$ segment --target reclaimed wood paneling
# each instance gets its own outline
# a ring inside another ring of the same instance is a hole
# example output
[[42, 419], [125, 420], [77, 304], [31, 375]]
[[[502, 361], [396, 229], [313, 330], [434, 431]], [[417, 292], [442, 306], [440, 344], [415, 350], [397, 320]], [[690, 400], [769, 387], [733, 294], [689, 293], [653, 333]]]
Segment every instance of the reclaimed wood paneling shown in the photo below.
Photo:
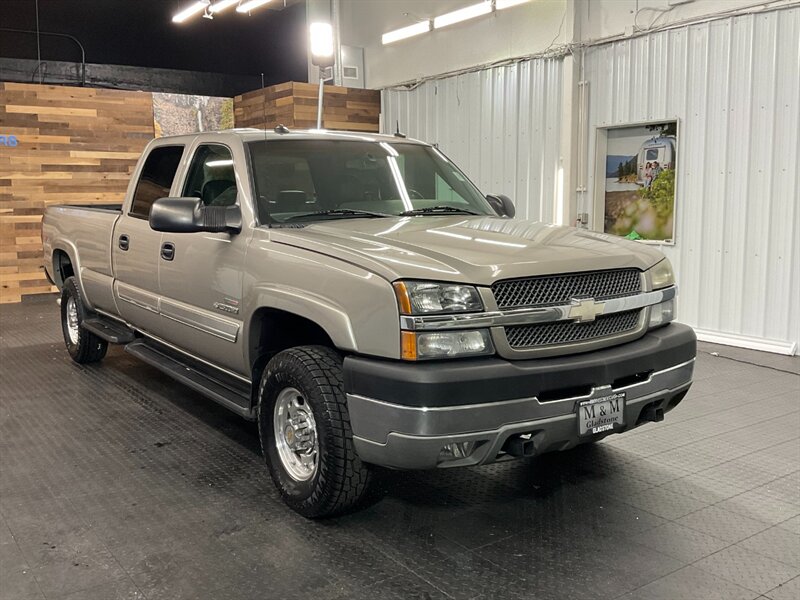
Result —
[[118, 202], [123, 199], [131, 172], [144, 146], [154, 135], [151, 93], [31, 84], [0, 83], [0, 135], [15, 135], [18, 141], [16, 146], [0, 146], [0, 302], [18, 302], [23, 295], [54, 291], [47, 281], [43, 271], [41, 241], [41, 219], [45, 207], [52, 204], [98, 204]]
[[[293, 81], [246, 93], [234, 98], [234, 119], [237, 127], [248, 127], [265, 128], [272, 128], [279, 124], [292, 128], [306, 129], [316, 127], [318, 85]], [[379, 129], [380, 103], [380, 91], [332, 86], [325, 86], [324, 97], [323, 126], [328, 129], [345, 130], [377, 133]]]

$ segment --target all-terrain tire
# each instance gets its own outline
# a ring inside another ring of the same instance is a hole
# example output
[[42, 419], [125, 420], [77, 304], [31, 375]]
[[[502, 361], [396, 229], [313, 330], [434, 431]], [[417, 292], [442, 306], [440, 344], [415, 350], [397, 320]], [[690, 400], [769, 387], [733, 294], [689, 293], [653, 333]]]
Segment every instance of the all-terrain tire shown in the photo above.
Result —
[[[287, 505], [300, 514], [309, 518], [320, 518], [334, 516], [358, 509], [379, 497], [380, 484], [377, 470], [361, 461], [355, 452], [346, 398], [343, 387], [342, 358], [335, 350], [322, 346], [299, 346], [279, 353], [272, 358], [263, 373], [258, 390], [258, 422], [261, 445], [273, 482]], [[313, 413], [317, 434], [318, 462], [314, 473], [307, 481], [299, 481], [288, 473], [279, 454], [274, 426], [276, 401], [280, 393], [287, 388], [295, 388]]]
[[[88, 312], [83, 302], [79, 289], [77, 279], [72, 276], [67, 278], [62, 289], [61, 298], [61, 321], [63, 337], [68, 351], [73, 361], [80, 364], [97, 362], [103, 359], [107, 352], [108, 342], [81, 327], [82, 322], [87, 316]], [[70, 319], [77, 319], [77, 323], [72, 323], [73, 328], [71, 333]], [[70, 316], [71, 309], [74, 305], [75, 313]], [[77, 326], [77, 334], [74, 333], [74, 326]]]

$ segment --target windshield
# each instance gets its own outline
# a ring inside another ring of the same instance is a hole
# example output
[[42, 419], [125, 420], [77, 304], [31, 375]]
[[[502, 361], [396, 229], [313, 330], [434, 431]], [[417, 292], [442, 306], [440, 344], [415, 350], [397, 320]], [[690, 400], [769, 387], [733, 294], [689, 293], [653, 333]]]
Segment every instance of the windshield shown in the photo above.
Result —
[[420, 144], [330, 140], [288, 140], [249, 143], [249, 147], [256, 190], [260, 223], [302, 222], [339, 218], [397, 216], [402, 214], [425, 215], [450, 214], [494, 214], [489, 204], [477, 189], [450, 161], [434, 148]]

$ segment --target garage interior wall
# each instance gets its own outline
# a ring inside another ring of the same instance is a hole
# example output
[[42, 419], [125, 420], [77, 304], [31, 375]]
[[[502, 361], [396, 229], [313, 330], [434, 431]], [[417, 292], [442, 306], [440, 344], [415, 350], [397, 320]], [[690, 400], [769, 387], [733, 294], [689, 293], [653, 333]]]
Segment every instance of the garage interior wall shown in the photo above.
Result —
[[602, 206], [596, 206], [597, 187], [604, 185], [594, 177], [597, 128], [638, 122], [677, 119], [679, 123], [675, 245], [660, 247], [675, 267], [680, 287], [679, 319], [697, 328], [704, 339], [789, 353], [800, 338], [800, 169], [800, 8], [727, 18], [587, 49], [584, 78], [588, 84], [588, 192], [578, 211], [602, 216]]
[[381, 112], [384, 132], [393, 133], [397, 127], [408, 136], [434, 143], [466, 173], [482, 191], [508, 194], [515, 202], [518, 217], [551, 222], [555, 220], [555, 200], [563, 190], [559, 190], [559, 145], [561, 118], [562, 58], [522, 62], [423, 83], [412, 90], [397, 89], [383, 91]]
[[[573, 207], [564, 214], [588, 213], [590, 226], [602, 213], [602, 192], [594, 178], [598, 128], [672, 119], [679, 120], [675, 246], [660, 247], [674, 263], [681, 292], [678, 319], [695, 327], [701, 339], [783, 353], [796, 353], [800, 334], [800, 175], [797, 167], [800, 154], [800, 8], [784, 4], [752, 14], [713, 17], [700, 23], [603, 43], [585, 42], [582, 73], [580, 49], [571, 57], [526, 60], [509, 66], [491, 67], [467, 74], [428, 79], [417, 85], [383, 90], [382, 132], [394, 132], [398, 120], [402, 132], [437, 144], [487, 193], [505, 193], [514, 199], [520, 217], [554, 221], [562, 169], [580, 167], [575, 186], [563, 189], [565, 202]], [[578, 104], [577, 82], [582, 80], [586, 95], [583, 135], [570, 135], [566, 128], [572, 107]], [[577, 74], [572, 100], [566, 96], [572, 82], [562, 64], [572, 60]], [[596, 11], [597, 4], [582, 5]]]

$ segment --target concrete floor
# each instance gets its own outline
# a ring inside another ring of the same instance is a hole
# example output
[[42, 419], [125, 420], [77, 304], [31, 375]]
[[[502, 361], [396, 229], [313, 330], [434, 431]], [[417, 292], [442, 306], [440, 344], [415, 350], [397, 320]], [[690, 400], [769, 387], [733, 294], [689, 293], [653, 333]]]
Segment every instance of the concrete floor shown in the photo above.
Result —
[[360, 513], [324, 522], [308, 522], [283, 506], [263, 466], [255, 428], [115, 348], [101, 365], [83, 368], [72, 363], [63, 347], [54, 298], [44, 297], [0, 309], [0, 598], [16, 599], [212, 598], [216, 599], [497, 598], [798, 599], [800, 585], [800, 359], [701, 345], [693, 391], [666, 420], [573, 452], [481, 468], [399, 475], [382, 502]]

